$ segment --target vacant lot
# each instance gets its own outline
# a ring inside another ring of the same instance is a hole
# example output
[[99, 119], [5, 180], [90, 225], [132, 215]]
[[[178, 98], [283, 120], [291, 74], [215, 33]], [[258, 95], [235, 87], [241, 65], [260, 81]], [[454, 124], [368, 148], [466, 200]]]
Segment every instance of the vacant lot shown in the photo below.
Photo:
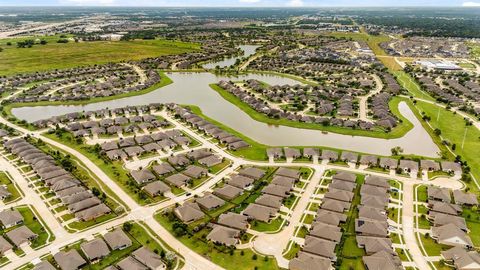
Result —
[[155, 40], [143, 40], [123, 41], [109, 42], [111, 41], [77, 42], [71, 41], [67, 43], [58, 43], [51, 37], [46, 45], [36, 44], [30, 48], [17, 48], [15, 41], [9, 46], [4, 42], [0, 43], [0, 48], [4, 48], [0, 55], [0, 75], [9, 75], [18, 73], [42, 71], [47, 70], [68, 68], [85, 65], [101, 64], [111, 62], [117, 62], [125, 60], [137, 60], [145, 58], [173, 54], [179, 54], [199, 50], [199, 45], [191, 43], [159, 39]]

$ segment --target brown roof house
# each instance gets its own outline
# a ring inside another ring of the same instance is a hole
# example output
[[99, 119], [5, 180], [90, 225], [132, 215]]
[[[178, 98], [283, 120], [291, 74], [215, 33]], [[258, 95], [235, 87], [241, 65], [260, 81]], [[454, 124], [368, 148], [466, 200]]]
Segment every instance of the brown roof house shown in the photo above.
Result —
[[174, 211], [174, 213], [181, 221], [185, 223], [189, 223], [200, 219], [204, 217], [205, 215], [201, 210], [199, 205], [196, 203], [189, 202], [185, 202], [182, 206], [177, 207]]
[[34, 233], [27, 227], [23, 225], [23, 226], [14, 229], [10, 231], [5, 234], [11, 241], [16, 247], [20, 247], [25, 244], [29, 245], [31, 241], [32, 241], [38, 237], [38, 235]]
[[5, 228], [9, 228], [23, 223], [24, 220], [23, 217], [18, 210], [14, 209], [6, 209], [1, 212], [0, 213], [0, 221], [1, 225]]
[[107, 233], [103, 236], [105, 240], [109, 247], [113, 250], [122, 250], [131, 246], [132, 242], [130, 238], [125, 234], [122, 229], [118, 228], [114, 230]]
[[152, 270], [161, 270], [166, 269], [166, 266], [161, 259], [161, 257], [148, 249], [149, 248], [143, 247], [140, 248], [133, 252], [131, 256], [147, 267]]
[[137, 184], [141, 185], [154, 180], [155, 179], [156, 179], [155, 175], [150, 171], [146, 169], [143, 169], [139, 170], [134, 170], [130, 172], [130, 173], [132, 177], [136, 182]]
[[473, 244], [469, 236], [462, 230], [453, 224], [452, 223], [437, 227], [432, 227], [432, 238], [436, 240], [438, 243], [453, 246], [460, 246], [464, 247], [469, 248], [473, 247]]
[[109, 255], [110, 251], [107, 245], [102, 239], [98, 238], [88, 242], [83, 243], [79, 246], [84, 254], [85, 254], [89, 261], [93, 262], [101, 259]]
[[304, 252], [300, 252], [297, 257], [289, 261], [289, 269], [292, 270], [315, 270], [319, 269], [324, 270], [328, 270], [333, 269], [333, 268], [331, 264], [333, 263], [328, 259], [318, 256], [311, 254], [306, 253]]
[[61, 251], [54, 255], [54, 259], [58, 265], [62, 270], [74, 270], [79, 269], [87, 263], [74, 248], [73, 250], [65, 251]]
[[225, 201], [210, 193], [206, 193], [203, 197], [196, 199], [196, 203], [203, 209], [209, 211], [215, 209], [224, 205], [225, 203]]
[[215, 243], [221, 244], [227, 246], [233, 246], [237, 244], [238, 242], [238, 238], [240, 235], [240, 231], [236, 229], [231, 228], [218, 225], [216, 225], [210, 233], [206, 236], [207, 240], [209, 240]]
[[366, 268], [370, 270], [380, 269], [385, 270], [399, 270], [403, 269], [401, 262], [399, 258], [385, 251], [381, 251], [376, 253], [369, 256], [364, 256], [363, 259]]

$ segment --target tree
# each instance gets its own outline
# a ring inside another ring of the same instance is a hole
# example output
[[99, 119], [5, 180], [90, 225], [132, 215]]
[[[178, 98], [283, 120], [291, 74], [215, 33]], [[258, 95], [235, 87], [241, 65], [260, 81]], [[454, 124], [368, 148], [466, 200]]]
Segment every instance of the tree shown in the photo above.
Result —
[[133, 226], [130, 222], [127, 222], [122, 225], [124, 226], [122, 226], [124, 231], [129, 232], [130, 232]]
[[402, 153], [403, 153], [403, 149], [401, 147], [397, 146], [393, 148], [392, 147], [391, 152], [393, 156], [397, 156]]
[[434, 130], [434, 134], [438, 136], [442, 135], [441, 134], [441, 130], [437, 128]]

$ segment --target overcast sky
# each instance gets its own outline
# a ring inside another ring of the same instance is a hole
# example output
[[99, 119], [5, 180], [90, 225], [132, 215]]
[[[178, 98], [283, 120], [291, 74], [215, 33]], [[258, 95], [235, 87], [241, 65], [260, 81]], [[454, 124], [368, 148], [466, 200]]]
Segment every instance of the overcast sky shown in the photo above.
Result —
[[59, 6], [63, 5], [68, 6], [201, 6], [205, 7], [222, 6], [266, 7], [269, 6], [281, 7], [322, 6], [476, 6], [480, 7], [480, 0], [404, 0], [400, 1], [396, 0], [364, 0], [360, 1], [356, 0], [268, 0], [0, 0], [0, 6], [36, 5], [37, 6]]

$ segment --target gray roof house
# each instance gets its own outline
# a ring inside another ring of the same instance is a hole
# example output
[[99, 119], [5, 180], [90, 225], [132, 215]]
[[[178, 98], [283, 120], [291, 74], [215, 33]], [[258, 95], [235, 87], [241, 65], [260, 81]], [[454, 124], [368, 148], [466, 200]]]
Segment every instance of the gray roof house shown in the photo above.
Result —
[[118, 228], [114, 230], [107, 233], [103, 236], [105, 240], [109, 247], [113, 250], [121, 250], [131, 246], [132, 242], [130, 238], [125, 234], [122, 229]]
[[14, 209], [6, 209], [1, 212], [0, 213], [0, 222], [4, 228], [9, 228], [23, 223], [24, 220], [23, 217], [18, 210]]
[[110, 251], [107, 245], [102, 239], [98, 238], [88, 242], [83, 243], [79, 246], [83, 252], [87, 257], [89, 261], [94, 261], [99, 260], [109, 255]]
[[62, 270], [75, 270], [79, 269], [84, 265], [87, 263], [80, 255], [75, 249], [73, 249], [66, 252], [65, 251], [61, 251], [54, 255], [54, 259], [59, 266]]

